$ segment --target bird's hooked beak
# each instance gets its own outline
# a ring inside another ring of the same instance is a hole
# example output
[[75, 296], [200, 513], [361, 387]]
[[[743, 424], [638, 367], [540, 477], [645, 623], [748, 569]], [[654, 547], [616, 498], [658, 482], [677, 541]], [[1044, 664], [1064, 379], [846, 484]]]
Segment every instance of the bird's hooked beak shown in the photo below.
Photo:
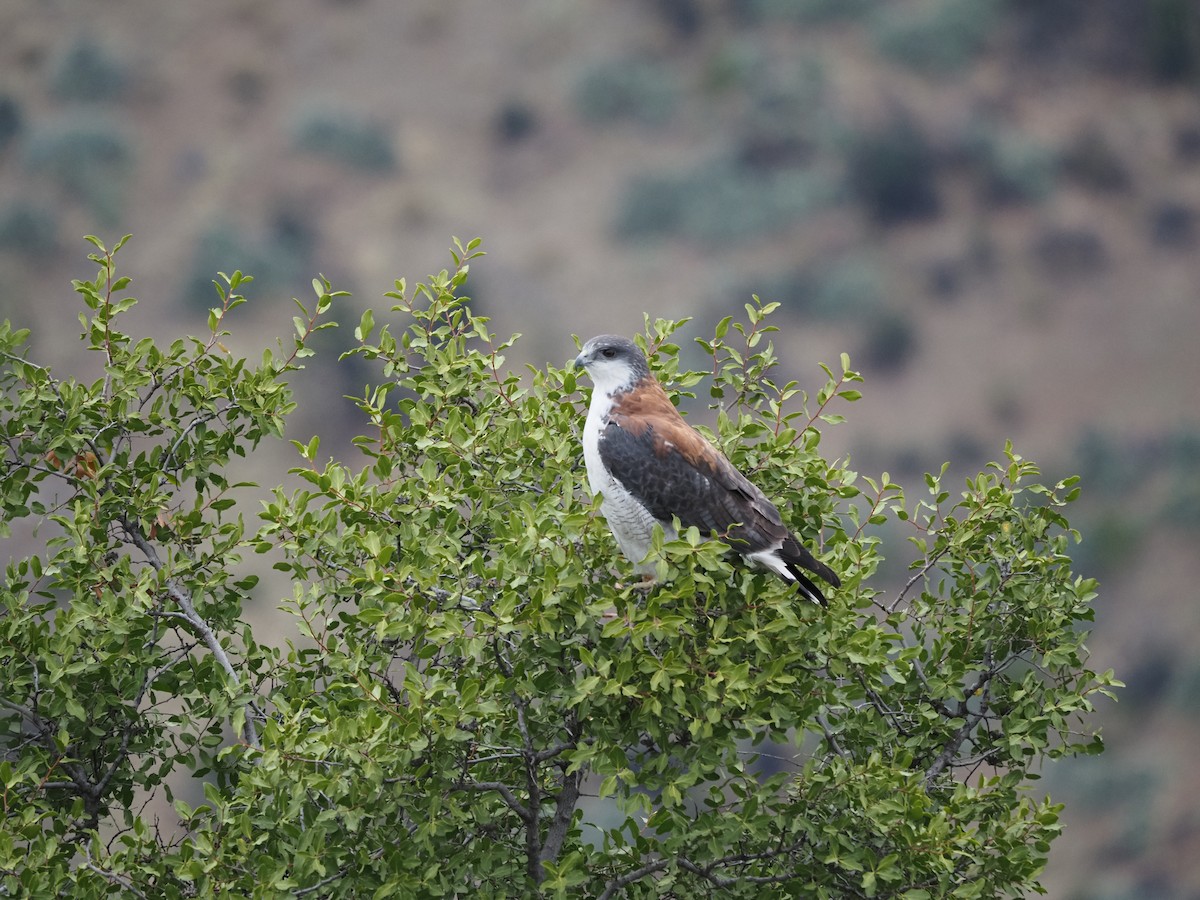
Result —
[[577, 369], [584, 369], [586, 363], [585, 354], [582, 352], [574, 358], [569, 364], [570, 368]]

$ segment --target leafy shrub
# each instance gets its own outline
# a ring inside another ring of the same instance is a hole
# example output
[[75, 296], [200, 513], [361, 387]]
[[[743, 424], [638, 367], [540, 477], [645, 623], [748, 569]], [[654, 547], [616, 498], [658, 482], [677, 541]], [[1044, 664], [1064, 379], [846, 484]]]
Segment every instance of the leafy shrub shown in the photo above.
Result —
[[927, 269], [926, 280], [927, 291], [931, 297], [945, 303], [953, 302], [961, 296], [966, 275], [966, 265], [964, 261], [952, 258], [943, 258], [930, 263]]
[[1195, 246], [1200, 215], [1193, 207], [1179, 201], [1165, 201], [1156, 207], [1151, 214], [1150, 231], [1151, 241], [1157, 246], [1166, 248], [1187, 249]]
[[1200, 716], [1200, 664], [1193, 659], [1185, 662], [1185, 669], [1180, 675], [1172, 693], [1170, 701], [1174, 707], [1190, 717]]
[[1168, 451], [1170, 484], [1164, 514], [1168, 521], [1178, 526], [1200, 530], [1200, 433], [1185, 428], [1170, 437]]
[[[391, 313], [360, 315], [355, 350], [377, 373], [357, 401], [362, 420], [351, 463], [324, 458], [317, 439], [296, 441], [289, 483], [263, 497], [235, 479], [262, 445], [277, 441], [297, 403], [289, 385], [341, 296], [322, 280], [299, 310], [293, 338], [242, 359], [225, 348], [244, 299], [235, 273], [201, 336], [165, 344], [131, 337], [124, 323], [135, 307], [111, 251], [96, 242], [96, 277], [75, 283], [84, 305], [84, 348], [104, 361], [105, 378], [78, 378], [28, 359], [27, 333], [0, 326], [0, 528], [38, 524], [38, 539], [12, 552], [0, 591], [0, 775], [0, 892], [25, 896], [454, 896], [606, 897], [625, 896], [1015, 896], [1037, 891], [1061, 807], [1031, 790], [1044, 761], [1102, 749], [1086, 714], [1116, 683], [1089, 670], [1083, 633], [1096, 584], [1073, 576], [1066, 555], [1074, 478], [1048, 485], [1013, 450], [953, 493], [930, 473], [919, 498], [820, 458], [821, 434], [859, 394], [846, 356], [811, 397], [776, 376], [768, 306], [747, 305], [745, 320], [723, 319], [701, 345], [702, 370], [681, 369], [676, 322], [647, 323], [653, 368], [685, 390], [706, 380], [720, 404], [716, 436], [844, 578], [828, 609], [800, 603], [785, 582], [729, 563], [726, 546], [693, 530], [657, 545], [671, 576], [648, 593], [616, 584], [612, 542], [582, 484], [578, 374], [551, 366], [518, 374], [503, 366], [509, 348], [458, 297], [477, 245], [456, 246], [453, 265], [419, 286], [397, 281]], [[272, 566], [288, 581], [287, 618], [264, 642], [242, 606]], [[868, 530], [899, 521], [910, 539], [894, 548], [912, 564], [903, 588], [876, 588], [881, 542]], [[203, 799], [187, 802], [173, 786], [203, 777]], [[179, 822], [160, 822], [158, 810], [172, 801]]]
[[871, 29], [876, 46], [885, 57], [915, 70], [933, 75], [942, 75], [958, 71], [972, 63], [980, 52], [999, 19], [999, 0], [925, 0], [918, 4], [883, 3], [872, 18]]
[[831, 118], [826, 102], [826, 79], [823, 67], [813, 59], [794, 65], [780, 63], [764, 66], [748, 83], [747, 111], [738, 119], [736, 130], [736, 157], [740, 165], [753, 169], [800, 168], [809, 161], [818, 145], [826, 138]]
[[932, 148], [914, 120], [908, 115], [898, 114], [881, 126], [870, 130], [855, 132], [849, 136], [847, 151], [847, 181], [852, 192], [866, 208], [876, 222], [886, 225], [934, 217], [941, 211], [936, 186], [937, 161]]
[[1041, 201], [1054, 191], [1058, 163], [1057, 155], [1051, 150], [1019, 133], [1001, 129], [987, 123], [973, 128], [966, 140], [966, 154], [976, 169], [982, 195], [992, 203], [999, 204]]
[[870, 370], [885, 374], [893, 373], [903, 368], [911, 359], [918, 348], [917, 332], [910, 316], [897, 311], [887, 310], [867, 319], [865, 338], [861, 354]]
[[883, 0], [733, 0], [732, 5], [736, 13], [742, 20], [752, 22], [769, 21], [779, 21], [803, 23], [816, 23], [831, 20], [857, 18], [879, 5]]
[[47, 175], [74, 199], [82, 199], [103, 222], [112, 222], [118, 217], [125, 180], [132, 168], [135, 155], [125, 129], [108, 119], [73, 115], [37, 128], [31, 132], [25, 147], [25, 165], [30, 171]]
[[719, 42], [706, 60], [701, 86], [708, 93], [718, 95], [731, 90], [753, 86], [767, 66], [764, 50], [756, 40], [742, 38], [733, 38]]
[[1140, 510], [1155, 520], [1187, 528], [1200, 527], [1200, 434], [1195, 423], [1185, 423], [1169, 433], [1157, 435], [1141, 435], [1137, 440], [1123, 439], [1095, 428], [1089, 428], [1082, 434], [1071, 456], [1072, 462], [1108, 502], [1096, 515], [1113, 519], [1092, 529], [1091, 547], [1081, 546], [1089, 565], [1093, 563], [1092, 555], [1098, 557], [1102, 566], [1112, 546], [1101, 548], [1101, 544], [1115, 545], [1129, 538], [1130, 549], [1116, 554], [1121, 563], [1136, 549], [1145, 526], [1143, 522], [1131, 517], [1131, 510]]
[[25, 254], [38, 255], [53, 252], [58, 247], [58, 223], [54, 214], [45, 208], [22, 201], [15, 201], [0, 211], [0, 249], [17, 251]]
[[650, 236], [672, 236], [703, 241], [745, 241], [798, 220], [831, 201], [833, 190], [822, 173], [791, 169], [773, 172], [759, 172], [726, 160], [719, 160], [688, 172], [637, 176], [627, 188], [616, 218], [615, 231], [621, 239], [639, 239]]
[[1129, 189], [1132, 182], [1128, 168], [1102, 132], [1090, 127], [1077, 135], [1063, 152], [1060, 166], [1063, 175], [1088, 188], [1108, 192], [1121, 192]]
[[501, 144], [516, 144], [522, 142], [535, 134], [539, 127], [538, 117], [534, 107], [520, 100], [510, 100], [502, 105], [495, 116], [492, 131]]
[[876, 312], [883, 300], [884, 294], [884, 281], [877, 265], [873, 260], [863, 255], [851, 254], [837, 259], [825, 266], [819, 271], [810, 300], [804, 310], [820, 318], [864, 320]]
[[1130, 522], [1128, 514], [1118, 510], [1091, 516], [1087, 522], [1087, 535], [1072, 552], [1073, 564], [1081, 572], [1087, 573], [1089, 577], [1106, 577], [1119, 573], [1140, 554], [1144, 530], [1139, 523]]
[[19, 133], [23, 125], [23, 118], [19, 103], [9, 94], [0, 94], [0, 152], [3, 152]]
[[619, 59], [601, 62], [590, 67], [580, 76], [574, 91], [575, 108], [585, 121], [595, 124], [602, 124], [626, 119], [650, 125], [661, 125], [672, 117], [682, 99], [682, 91], [673, 68], [661, 62], [637, 59]]
[[1192, 0], [1148, 0], [1145, 11], [1148, 17], [1147, 40], [1147, 56], [1150, 70], [1155, 77], [1165, 82], [1183, 82], [1196, 79], [1200, 74], [1200, 12]]
[[278, 228], [265, 235], [257, 235], [228, 222], [215, 222], [197, 238], [190, 272], [183, 285], [182, 301], [198, 313], [205, 313], [218, 302], [218, 294], [214, 291], [213, 272], [255, 272], [252, 288], [248, 283], [247, 288], [253, 296], [259, 297], [298, 290], [311, 275], [305, 266], [314, 238], [307, 233], [291, 234]]
[[311, 110], [300, 116], [294, 128], [293, 145], [298, 151], [327, 159], [354, 170], [375, 173], [389, 172], [397, 167], [397, 161], [390, 138], [381, 125], [343, 111]]
[[653, 8], [660, 20], [670, 27], [678, 37], [686, 39], [693, 38], [702, 31], [706, 20], [706, 14], [699, 0], [653, 0]]
[[883, 297], [883, 279], [875, 263], [866, 256], [852, 254], [827, 262], [821, 262], [766, 278], [756, 277], [754, 284], [756, 291], [764, 297], [780, 303], [783, 309], [802, 318], [830, 321], [865, 321], [880, 308]]
[[1073, 461], [1085, 475], [1091, 487], [1105, 496], [1116, 496], [1138, 485], [1145, 476], [1144, 459], [1139, 459], [1125, 444], [1106, 432], [1095, 428], [1088, 428], [1081, 435], [1072, 454]]
[[51, 78], [51, 90], [59, 99], [79, 101], [101, 101], [118, 99], [125, 90], [128, 78], [125, 64], [120, 59], [90, 37], [83, 35], [67, 48], [54, 66]]

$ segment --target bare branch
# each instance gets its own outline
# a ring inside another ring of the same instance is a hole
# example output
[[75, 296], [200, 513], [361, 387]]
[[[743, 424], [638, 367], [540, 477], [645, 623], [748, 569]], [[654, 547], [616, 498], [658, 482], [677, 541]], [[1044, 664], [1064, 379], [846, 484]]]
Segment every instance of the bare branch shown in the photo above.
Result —
[[841, 757], [849, 759], [851, 755], [842, 748], [834, 735], [830, 726], [823, 715], [819, 714], [814, 717], [817, 723], [820, 727], [829, 746], [832, 751]]
[[[998, 666], [994, 662], [990, 645], [984, 653], [984, 668], [957, 708], [958, 715], [964, 718], [963, 724], [958, 728], [926, 771], [924, 785], [926, 792], [931, 790], [936, 779], [952, 762], [964, 743], [975, 729], [988, 715], [990, 708], [990, 689], [991, 681], [1007, 661]], [[977, 694], [980, 698], [979, 710], [969, 711], [967, 707], [968, 700]]]
[[83, 868], [96, 873], [112, 884], [119, 886], [126, 895], [145, 899], [147, 895], [136, 888], [131, 880], [112, 871], [103, 869], [94, 863], [90, 857], [83, 864]]
[[631, 871], [611, 881], [605, 886], [605, 890], [598, 896], [598, 900], [610, 900], [623, 888], [647, 876], [669, 867], [670, 859], [659, 859]]
[[510, 787], [500, 782], [483, 782], [460, 780], [453, 787], [464, 790], [483, 792], [493, 791], [497, 793], [506, 804], [527, 824], [532, 820], [536, 825], [536, 816], [531, 810], [520, 803]]
[[[173, 578], [168, 578], [166, 584], [168, 594], [180, 609], [182, 617], [203, 641], [217, 662], [237, 687], [242, 688], [241, 680], [211, 627], [197, 612], [190, 594]], [[130, 539], [141, 552], [149, 565], [159, 572], [163, 571], [164, 566], [153, 544], [145, 537], [137, 523], [123, 518], [121, 523]], [[250, 714], [245, 717], [244, 735], [246, 742], [255, 748], [260, 746], [256, 720], [261, 720], [265, 718], [254, 702], [249, 701]]]

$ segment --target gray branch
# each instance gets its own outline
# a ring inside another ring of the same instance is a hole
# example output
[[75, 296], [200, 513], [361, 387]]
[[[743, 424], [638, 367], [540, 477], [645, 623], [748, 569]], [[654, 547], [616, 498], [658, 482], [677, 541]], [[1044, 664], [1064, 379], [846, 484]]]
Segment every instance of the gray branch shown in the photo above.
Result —
[[536, 813], [520, 803], [510, 787], [500, 782], [484, 782], [461, 780], [455, 785], [458, 789], [484, 792], [493, 791], [497, 793], [506, 804], [528, 825], [532, 821], [536, 827]]
[[[926, 771], [924, 785], [926, 792], [931, 790], [937, 778], [954, 760], [963, 745], [974, 730], [988, 715], [990, 708], [990, 690], [992, 679], [1007, 663], [996, 665], [989, 645], [984, 655], [984, 668], [966, 693], [964, 699], [957, 704], [957, 715], [963, 717], [963, 724], [957, 729]], [[967, 703], [977, 692], [980, 696], [980, 705], [978, 710], [973, 712], [968, 710]]]
[[[218, 664], [238, 688], [242, 687], [241, 680], [214, 631], [198, 613], [189, 592], [182, 587], [176, 579], [168, 578], [166, 584], [167, 593], [179, 608], [182, 617], [210, 651]], [[123, 519], [122, 524], [134, 545], [140, 550], [149, 565], [160, 573], [164, 567], [155, 547], [146, 539], [137, 523]], [[244, 736], [247, 743], [256, 748], [260, 746], [256, 721], [265, 718], [252, 700], [245, 721]]]

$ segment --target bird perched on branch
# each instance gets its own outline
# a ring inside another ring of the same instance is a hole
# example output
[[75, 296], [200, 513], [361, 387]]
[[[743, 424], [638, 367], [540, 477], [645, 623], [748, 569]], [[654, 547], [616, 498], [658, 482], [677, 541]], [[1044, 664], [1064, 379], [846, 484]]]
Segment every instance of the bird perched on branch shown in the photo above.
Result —
[[684, 528], [695, 526], [704, 534], [714, 534], [748, 559], [795, 583], [803, 594], [818, 604], [827, 605], [823, 594], [806, 572], [812, 573], [834, 587], [841, 585], [837, 575], [802, 546], [784, 524], [776, 506], [680, 415], [649, 368], [646, 357], [631, 340], [618, 336], [604, 334], [588, 340], [573, 363], [586, 370], [594, 386], [583, 434], [584, 457], [591, 491], [602, 495], [601, 509], [622, 551], [644, 578], [654, 579], [654, 562], [646, 560], [655, 523], [661, 526], [668, 540], [675, 538], [674, 519]]

